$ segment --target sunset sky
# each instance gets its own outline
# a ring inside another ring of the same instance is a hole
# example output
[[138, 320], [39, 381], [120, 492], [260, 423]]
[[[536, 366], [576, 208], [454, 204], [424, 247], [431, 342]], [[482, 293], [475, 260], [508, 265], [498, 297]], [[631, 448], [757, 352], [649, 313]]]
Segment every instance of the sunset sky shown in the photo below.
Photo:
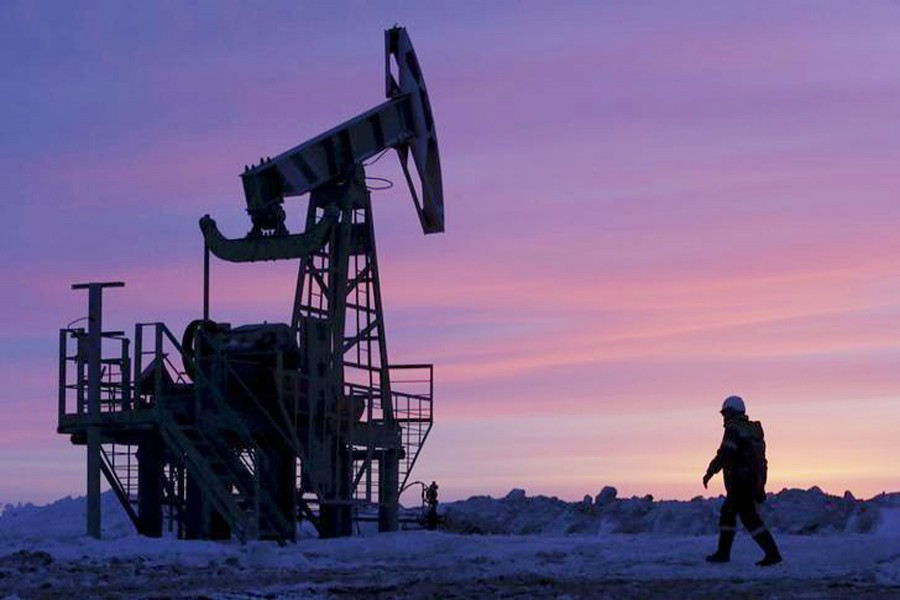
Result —
[[[245, 3], [3, 2], [0, 6], [0, 215], [0, 382], [0, 502], [43, 501], [84, 492], [84, 451], [56, 433], [57, 330], [86, 313], [85, 295], [68, 290], [73, 281], [126, 280], [127, 287], [107, 294], [106, 326], [131, 331], [135, 321], [162, 320], [177, 332], [201, 312], [202, 239], [196, 221], [208, 212], [231, 238], [249, 229], [238, 175], [245, 164], [280, 152], [383, 101], [383, 30], [397, 23], [407, 28], [419, 57], [434, 109], [443, 169], [447, 233], [423, 237], [396, 159], [390, 155], [369, 170], [399, 184], [373, 197], [391, 362], [434, 362], [436, 424], [415, 472], [418, 478], [439, 481], [442, 499], [505, 493], [512, 487], [574, 500], [613, 484], [621, 493], [680, 499], [723, 490], [718, 477], [704, 493], [701, 477], [721, 438], [720, 401], [740, 393], [768, 433], [770, 490], [817, 485], [830, 492], [870, 496], [900, 485], [900, 2], [872, 0], [865, 2], [453, 2]], [[228, 265], [213, 263], [213, 317], [233, 324], [289, 320], [296, 264]], [[299, 202], [285, 204], [294, 230], [302, 220]]]

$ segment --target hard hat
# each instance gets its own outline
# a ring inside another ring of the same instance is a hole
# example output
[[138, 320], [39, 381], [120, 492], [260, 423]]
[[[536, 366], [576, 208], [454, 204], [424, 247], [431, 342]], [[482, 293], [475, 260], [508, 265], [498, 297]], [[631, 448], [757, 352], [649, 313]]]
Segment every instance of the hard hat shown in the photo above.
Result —
[[731, 412], [741, 414], [745, 414], [746, 410], [743, 399], [740, 396], [732, 395], [725, 399], [722, 406], [721, 413]]

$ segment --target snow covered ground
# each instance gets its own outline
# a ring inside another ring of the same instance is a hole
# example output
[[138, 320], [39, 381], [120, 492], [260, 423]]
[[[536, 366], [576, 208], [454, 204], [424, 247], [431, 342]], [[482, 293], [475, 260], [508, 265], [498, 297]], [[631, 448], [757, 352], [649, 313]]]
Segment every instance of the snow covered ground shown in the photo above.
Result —
[[0, 518], [0, 598], [357, 598], [464, 598], [469, 597], [576, 598], [719, 597], [729, 591], [745, 597], [777, 598], [900, 598], [900, 494], [883, 495], [867, 501], [827, 496], [814, 489], [785, 491], [769, 499], [767, 515], [787, 561], [766, 570], [753, 565], [760, 552], [743, 531], [736, 540], [732, 564], [708, 565], [702, 558], [714, 548], [716, 500], [657, 502], [641, 498], [619, 499], [601, 494], [600, 502], [569, 503], [514, 491], [501, 500], [480, 497], [441, 506], [446, 528], [439, 532], [409, 531], [332, 540], [306, 538], [284, 548], [272, 543], [222, 543], [136, 537], [113, 497], [104, 496], [104, 541], [84, 538], [84, 499], [64, 499], [44, 507], [26, 506], [8, 507]]

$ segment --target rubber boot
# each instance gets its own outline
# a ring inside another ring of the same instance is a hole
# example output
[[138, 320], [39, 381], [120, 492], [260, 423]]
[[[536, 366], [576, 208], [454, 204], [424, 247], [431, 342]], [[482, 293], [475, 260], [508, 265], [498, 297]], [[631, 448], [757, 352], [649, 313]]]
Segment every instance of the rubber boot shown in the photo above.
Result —
[[756, 563], [759, 566], [770, 566], [782, 562], [782, 558], [774, 539], [770, 531], [765, 530], [752, 537], [765, 553], [764, 558]]
[[736, 531], [733, 529], [720, 529], [718, 544], [718, 547], [715, 553], [707, 556], [705, 561], [712, 563], [726, 563], [730, 561], [731, 548], [734, 540]]

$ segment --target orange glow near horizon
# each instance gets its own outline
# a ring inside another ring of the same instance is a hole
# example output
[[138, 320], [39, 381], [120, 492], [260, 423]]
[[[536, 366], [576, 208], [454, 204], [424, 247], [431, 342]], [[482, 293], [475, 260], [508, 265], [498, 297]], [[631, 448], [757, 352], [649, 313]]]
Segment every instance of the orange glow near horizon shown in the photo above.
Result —
[[[447, 473], [444, 485], [453, 497], [479, 493], [502, 496], [513, 487], [524, 487], [531, 494], [555, 495], [572, 501], [597, 493], [604, 485], [614, 485], [622, 496], [652, 494], [659, 499], [688, 499], [695, 496], [724, 493], [720, 475], [704, 490], [700, 480], [721, 439], [721, 420], [713, 403], [712, 409], [700, 407], [665, 411], [665, 419], [655, 417], [660, 411], [632, 409], [626, 412], [588, 415], [554, 415], [552, 410], [526, 418], [493, 416], [446, 421], [430, 443], [439, 447], [423, 457], [426, 467]], [[897, 488], [896, 470], [884, 460], [884, 453], [900, 456], [900, 442], [894, 434], [895, 401], [888, 398], [852, 401], [859, 410], [870, 411], [885, 417], [862, 432], [848, 427], [845, 439], [832, 440], [833, 419], [842, 415], [850, 401], [750, 404], [750, 416], [764, 421], [769, 452], [769, 491], [817, 486], [829, 493], [840, 495], [849, 489], [856, 497], [869, 497]], [[503, 452], [484, 453], [486, 436], [504, 440]], [[859, 444], [861, 434], [870, 437], [870, 444]], [[470, 472], [476, 463], [478, 473]]]

